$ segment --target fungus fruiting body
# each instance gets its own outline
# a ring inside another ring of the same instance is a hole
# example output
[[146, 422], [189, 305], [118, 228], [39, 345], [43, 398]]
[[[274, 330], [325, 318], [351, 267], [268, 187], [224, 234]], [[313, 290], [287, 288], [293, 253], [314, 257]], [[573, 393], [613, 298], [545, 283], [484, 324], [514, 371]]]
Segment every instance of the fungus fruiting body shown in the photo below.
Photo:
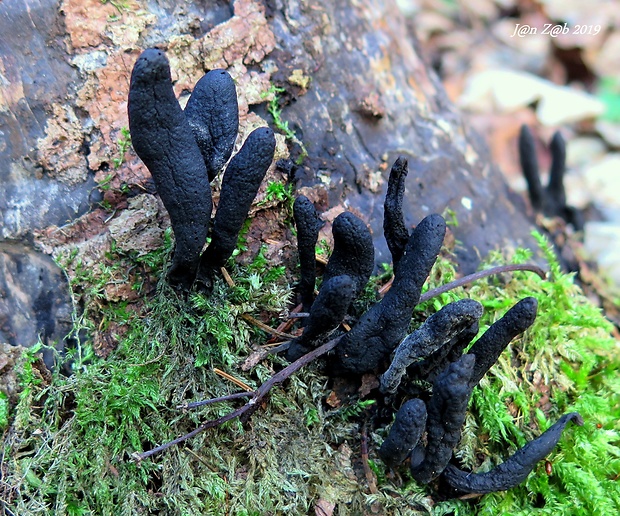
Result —
[[408, 367], [416, 361], [425, 357], [429, 356], [454, 339], [463, 331], [472, 326], [482, 315], [482, 306], [476, 301], [469, 299], [464, 299], [448, 304], [436, 313], [430, 316], [418, 329], [408, 336], [399, 344], [389, 367], [381, 378], [381, 391], [386, 392], [395, 392]]
[[497, 360], [501, 353], [512, 340], [532, 325], [535, 319], [538, 302], [534, 297], [527, 297], [516, 304], [501, 318], [492, 325], [470, 348], [469, 352], [476, 357], [476, 362], [471, 379], [472, 385], [476, 385]]
[[287, 355], [288, 361], [294, 361], [326, 341], [330, 335], [342, 322], [356, 294], [356, 288], [354, 280], [346, 275], [340, 275], [329, 279], [325, 282], [312, 306], [302, 335], [291, 342]]
[[307, 197], [300, 195], [295, 200], [293, 207], [293, 212], [297, 233], [297, 237], [300, 272], [300, 278], [298, 287], [303, 311], [309, 311], [314, 299], [314, 291], [316, 279], [316, 266], [315, 249], [320, 229], [323, 227], [324, 223], [319, 217], [313, 204]]
[[334, 221], [332, 227], [334, 242], [334, 248], [323, 275], [323, 280], [327, 281], [334, 276], [347, 275], [353, 279], [357, 294], [361, 293], [372, 273], [374, 266], [374, 248], [370, 232], [366, 224], [351, 212], [342, 212]]
[[[323, 275], [322, 287], [314, 300], [315, 266], [314, 250], [322, 222], [310, 200], [300, 196], [294, 204], [294, 219], [297, 227], [301, 276], [299, 291], [303, 306], [309, 312], [302, 334], [288, 344], [287, 358], [292, 362], [251, 393], [242, 393], [251, 399], [245, 405], [165, 445], [139, 455], [139, 460], [238, 416], [245, 423], [273, 385], [280, 383], [311, 360], [333, 350], [327, 370], [332, 374], [353, 377], [368, 373], [381, 376], [378, 396], [387, 407], [400, 406], [392, 426], [378, 453], [389, 467], [396, 468], [410, 456], [411, 476], [425, 485], [440, 477], [456, 493], [470, 492], [483, 493], [507, 489], [523, 481], [536, 464], [554, 448], [568, 422], [583, 423], [578, 413], [567, 414], [538, 438], [525, 445], [502, 464], [487, 473], [468, 474], [449, 464], [460, 437], [471, 393], [513, 338], [527, 330], [536, 318], [537, 300], [527, 297], [516, 304], [465, 351], [478, 332], [482, 306], [469, 298], [448, 304], [407, 336], [413, 312], [420, 299], [422, 288], [440, 252], [447, 226], [440, 214], [427, 215], [409, 234], [404, 222], [403, 209], [407, 161], [399, 157], [390, 174], [385, 205], [384, 233], [394, 262], [394, 281], [384, 297], [360, 316], [351, 330], [331, 340], [368, 281], [374, 266], [374, 248], [368, 226], [354, 214], [345, 211], [333, 221], [334, 248]], [[134, 149], [152, 173], [159, 195], [169, 213], [177, 244], [167, 278], [172, 285], [188, 291], [196, 280], [209, 290], [215, 273], [232, 256], [241, 228], [274, 155], [275, 139], [272, 129], [264, 127], [252, 131], [237, 154], [231, 158], [238, 126], [238, 110], [234, 83], [224, 70], [214, 70], [198, 82], [184, 113], [173, 92], [168, 61], [162, 51], [149, 48], [138, 58], [132, 74], [128, 107], [130, 128]], [[520, 140], [520, 154], [534, 209], [556, 214], [567, 213], [562, 182], [565, 158], [564, 141], [557, 135], [551, 143], [553, 162], [549, 187], [542, 190], [531, 133], [524, 128]], [[225, 168], [209, 246], [200, 256], [207, 238], [212, 207], [210, 181]], [[407, 399], [415, 382], [433, 386], [431, 394], [418, 389], [419, 398]], [[207, 402], [237, 399], [235, 394]]]
[[560, 132], [556, 132], [553, 136], [549, 146], [552, 159], [547, 188], [543, 188], [540, 176], [537, 154], [533, 135], [527, 126], [523, 125], [520, 132], [518, 146], [521, 167], [527, 183], [530, 201], [535, 211], [541, 212], [548, 217], [560, 217], [572, 225], [578, 230], [583, 229], [583, 217], [578, 209], [567, 205], [564, 184], [564, 178], [566, 166], [566, 144]]
[[392, 257], [394, 268], [396, 268], [404, 252], [409, 237], [409, 233], [404, 223], [403, 208], [403, 203], [405, 188], [405, 182], [408, 172], [408, 163], [405, 158], [399, 157], [394, 164], [391, 170], [384, 206], [384, 220], [383, 225], [385, 238]]
[[219, 203], [213, 225], [212, 240], [202, 256], [198, 272], [198, 279], [208, 284], [208, 279], [212, 271], [224, 265], [235, 249], [239, 233], [266, 172], [272, 162], [275, 148], [275, 137], [273, 131], [267, 127], [262, 127], [253, 131], [248, 137], [240, 150], [231, 160], [227, 167], [223, 177]]
[[427, 407], [427, 445], [424, 449], [420, 444], [413, 452], [411, 466], [411, 474], [416, 481], [425, 484], [438, 477], [449, 463], [454, 449], [458, 443], [472, 389], [470, 382], [476, 358], [472, 355], [463, 355], [459, 360], [449, 365], [444, 372], [437, 376], [433, 384], [433, 393]]
[[173, 260], [168, 272], [168, 279], [171, 284], [186, 290], [190, 288], [194, 280], [202, 249], [206, 240], [212, 207], [211, 192], [206, 167], [189, 124], [173, 92], [169, 64], [163, 52], [157, 49], [146, 49], [137, 60], [132, 73], [128, 103], [129, 125], [134, 149], [152, 174], [158, 192], [169, 214], [175, 237], [175, 247]]
[[482, 494], [507, 490], [516, 486], [525, 480], [536, 464], [545, 458], [556, 446], [566, 425], [571, 421], [579, 426], [583, 425], [583, 420], [578, 413], [570, 413], [564, 415], [539, 437], [529, 442], [501, 464], [487, 472], [476, 474], [462, 471], [452, 465], [448, 465], [442, 476], [449, 486], [460, 493], [477, 493]]
[[[214, 272], [233, 254], [239, 233], [266, 172], [273, 160], [275, 148], [275, 136], [269, 127], [259, 127], [249, 135], [238, 153], [230, 159], [238, 132], [238, 104], [234, 82], [226, 70], [212, 70], [198, 82], [188, 101], [186, 111], [182, 110], [173, 92], [169, 64], [163, 52], [155, 48], [145, 50], [136, 62], [132, 74], [128, 106], [130, 131], [134, 148], [153, 176], [157, 190], [169, 214], [175, 237], [175, 251], [168, 275], [170, 284], [187, 292], [198, 278], [201, 287], [211, 287]], [[220, 198], [211, 234], [211, 243], [201, 256], [208, 235], [212, 206], [210, 183], [229, 161], [223, 176]]]
[[409, 325], [414, 307], [417, 305], [423, 285], [438, 255], [445, 233], [445, 222], [440, 215], [430, 215], [421, 221], [412, 233], [409, 239], [399, 266], [396, 270], [393, 285], [381, 301], [370, 308], [360, 319], [355, 327], [345, 335], [336, 349], [337, 363], [333, 365], [340, 371], [352, 374], [360, 374], [375, 370], [395, 348], [405, 335]]
[[422, 400], [418, 399], [412, 399], [405, 402], [398, 411], [393, 424], [386, 439], [385, 439], [378, 452], [382, 460], [390, 467], [396, 467], [403, 462], [420, 439], [425, 428], [427, 416], [426, 406]]
[[234, 82], [228, 73], [224, 70], [211, 70], [197, 82], [185, 108], [185, 113], [207, 168], [209, 180], [212, 181], [222, 170], [232, 154], [239, 126], [237, 94]]

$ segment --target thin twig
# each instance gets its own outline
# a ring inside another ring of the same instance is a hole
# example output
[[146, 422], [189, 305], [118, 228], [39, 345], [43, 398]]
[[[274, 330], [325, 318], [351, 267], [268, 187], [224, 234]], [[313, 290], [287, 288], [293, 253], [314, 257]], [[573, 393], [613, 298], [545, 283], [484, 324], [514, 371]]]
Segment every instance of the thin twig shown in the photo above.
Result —
[[228, 272], [224, 267], [221, 267], [220, 270], [224, 278], [224, 279], [230, 288], [231, 286], [231, 288], [235, 286], [235, 282], [234, 281]]
[[261, 321], [246, 313], [245, 313], [240, 316], [248, 322], [271, 334], [276, 335], [287, 340], [295, 339], [295, 336], [287, 333], [281, 332], [276, 329], [274, 329], [269, 326]]
[[546, 274], [539, 266], [532, 264], [508, 264], [494, 267], [468, 275], [428, 291], [420, 297], [419, 303], [422, 303], [432, 298], [449, 291], [455, 288], [460, 287], [486, 277], [506, 272], [517, 271], [527, 271], [534, 272], [543, 279], [546, 279]]
[[[294, 314], [296, 314], [300, 312], [302, 308], [302, 304], [299, 304], [290, 311], [289, 315], [289, 319], [284, 321], [275, 329], [279, 332], [288, 332], [293, 325], [295, 321], [290, 318]], [[275, 341], [275, 337], [273, 337], [268, 341], [269, 345]]]
[[203, 423], [191, 432], [143, 453], [134, 452], [132, 455], [133, 460], [138, 463], [147, 458], [185, 441], [197, 435], [202, 431], [219, 426], [226, 422], [238, 417], [244, 422], [254, 413], [267, 393], [276, 385], [282, 382], [303, 367], [311, 362], [315, 359], [335, 348], [340, 341], [341, 337], [331, 340], [295, 361], [274, 375], [257, 389], [253, 394], [252, 398], [243, 406], [219, 418], [207, 421]]
[[244, 382], [229, 374], [217, 368], [213, 368], [213, 371], [220, 376], [230, 381], [243, 389], [248, 392], [253, 392], [252, 388]]
[[227, 401], [244, 397], [250, 397], [255, 393], [252, 391], [250, 392], [242, 392], [226, 395], [219, 397], [206, 400], [191, 402], [179, 405], [175, 408], [184, 410], [189, 409], [196, 408], [220, 402]]
[[288, 316], [288, 318], [289, 320], [299, 318], [306, 318], [310, 316], [309, 312], [300, 312], [294, 313], [296, 312], [290, 312]]

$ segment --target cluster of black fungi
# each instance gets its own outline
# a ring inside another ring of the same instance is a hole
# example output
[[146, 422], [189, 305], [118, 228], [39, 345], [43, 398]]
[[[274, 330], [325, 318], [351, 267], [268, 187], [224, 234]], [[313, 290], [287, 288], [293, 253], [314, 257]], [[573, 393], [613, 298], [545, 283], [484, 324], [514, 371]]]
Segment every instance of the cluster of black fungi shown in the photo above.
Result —
[[[450, 461], [459, 441], [471, 392], [513, 338], [525, 331], [536, 319], [537, 301], [532, 296], [521, 300], [470, 346], [478, 332], [483, 306], [468, 298], [448, 304], [427, 319], [415, 332], [406, 335], [425, 281], [439, 253], [447, 229], [443, 217], [433, 213], [422, 220], [410, 233], [404, 223], [402, 206], [408, 162], [400, 157], [391, 169], [385, 202], [384, 233], [393, 259], [394, 277], [392, 286], [382, 299], [364, 313], [350, 331], [343, 335], [326, 367], [330, 376], [358, 376], [382, 371], [378, 396], [399, 407], [389, 433], [377, 453], [390, 468], [396, 468], [409, 457], [411, 473], [416, 481], [427, 484], [439, 477], [453, 494], [503, 491], [523, 482], [537, 463], [553, 450], [569, 420], [579, 425], [584, 422], [578, 413], [567, 413], [539, 437], [528, 443], [496, 468], [481, 474], [462, 471]], [[152, 174], [158, 192], [170, 216], [176, 245], [167, 278], [172, 286], [184, 292], [194, 287], [209, 291], [216, 273], [232, 254], [241, 227], [274, 154], [275, 140], [272, 130], [263, 126], [250, 134], [237, 154], [231, 157], [238, 130], [238, 111], [235, 84], [225, 70], [211, 70], [197, 83], [184, 111], [173, 93], [169, 64], [161, 49], [148, 49], [138, 58], [132, 73], [128, 107], [133, 147]], [[291, 342], [286, 357], [293, 362], [333, 337], [369, 279], [374, 267], [374, 249], [369, 229], [363, 221], [349, 211], [341, 214], [333, 221], [334, 248], [324, 272], [321, 289], [315, 299], [315, 245], [323, 223], [309, 199], [299, 195], [294, 204], [301, 275], [298, 290], [304, 311], [308, 312], [302, 334]], [[224, 169], [220, 199], [207, 248], [202, 252], [209, 230], [212, 208], [210, 182]], [[430, 396], [419, 388], [415, 398], [404, 401], [422, 381], [433, 386]], [[521, 139], [522, 156], [527, 156], [528, 134]], [[531, 159], [525, 168], [534, 169]]]

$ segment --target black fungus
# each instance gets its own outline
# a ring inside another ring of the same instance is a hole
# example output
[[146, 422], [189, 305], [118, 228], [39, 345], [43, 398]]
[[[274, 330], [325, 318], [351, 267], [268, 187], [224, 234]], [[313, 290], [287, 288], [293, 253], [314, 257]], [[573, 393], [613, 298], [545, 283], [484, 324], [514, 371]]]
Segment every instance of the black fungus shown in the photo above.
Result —
[[302, 335], [291, 342], [286, 356], [289, 361], [294, 361], [326, 341], [329, 336], [342, 322], [356, 294], [355, 283], [349, 276], [342, 275], [334, 277], [323, 283], [321, 290], [312, 306]]
[[559, 132], [555, 133], [550, 144], [550, 151], [552, 158], [548, 186], [543, 188], [540, 177], [534, 139], [528, 127], [523, 125], [520, 132], [519, 141], [519, 153], [522, 170], [528, 186], [528, 192], [533, 209], [549, 217], [560, 217], [574, 226], [578, 230], [583, 229], [583, 216], [579, 210], [566, 204], [566, 196], [563, 182], [564, 180], [566, 157], [566, 147], [564, 139]]
[[462, 332], [466, 330], [479, 320], [483, 312], [482, 304], [470, 299], [463, 299], [448, 304], [431, 316], [416, 330], [405, 338], [397, 347], [390, 365], [387, 371], [380, 377], [381, 391], [385, 393], [394, 393], [400, 384], [402, 378], [409, 366], [415, 362], [434, 353], [454, 339]]
[[412, 456], [411, 469], [412, 476], [416, 481], [426, 484], [438, 477], [448, 464], [452, 456], [453, 450], [459, 442], [467, 407], [472, 391], [470, 380], [475, 364], [475, 359], [473, 355], [468, 354], [462, 356], [458, 361], [451, 364], [434, 380], [432, 396], [427, 406], [427, 447], [423, 450], [420, 444], [415, 448]]
[[418, 443], [425, 428], [427, 415], [425, 403], [419, 399], [412, 399], [405, 402], [398, 411], [395, 417], [395, 420], [386, 438], [380, 448], [378, 454], [386, 465], [393, 468], [397, 466], [405, 460], [411, 451]]
[[523, 125], [521, 128], [519, 138], [519, 154], [522, 170], [527, 183], [530, 201], [534, 210], [538, 211], [542, 210], [543, 200], [544, 194], [542, 184], [540, 178], [538, 162], [536, 151], [535, 143], [531, 132], [527, 126]]
[[504, 316], [494, 323], [488, 329], [470, 348], [469, 353], [476, 356], [476, 364], [471, 379], [472, 385], [476, 385], [485, 374], [496, 362], [503, 351], [513, 338], [522, 333], [533, 324], [536, 316], [537, 306], [537, 300], [531, 296], [521, 300], [508, 310]]
[[563, 180], [564, 180], [566, 156], [566, 144], [560, 132], [556, 132], [553, 136], [550, 145], [550, 150], [552, 157], [552, 162], [550, 170], [549, 181], [547, 189], [548, 197], [548, 201], [554, 205], [549, 207], [545, 210], [559, 215], [566, 206], [566, 195]]
[[331, 365], [335, 373], [361, 374], [375, 370], [389, 355], [404, 337], [411, 321], [412, 313], [419, 300], [423, 285], [440, 251], [446, 228], [444, 219], [440, 215], [434, 214], [423, 219], [413, 231], [408, 241], [406, 248], [395, 275], [392, 286], [381, 301], [370, 308], [360, 319], [353, 329], [344, 336], [336, 348], [336, 361]]
[[323, 275], [323, 281], [327, 281], [335, 276], [346, 275], [350, 276], [355, 283], [356, 295], [360, 294], [368, 281], [374, 267], [374, 248], [370, 231], [365, 223], [351, 212], [342, 212], [334, 221], [332, 225], [332, 231], [334, 242], [334, 247]]
[[404, 222], [402, 207], [405, 190], [405, 182], [408, 172], [408, 163], [405, 158], [399, 157], [392, 167], [389, 178], [387, 191], [384, 204], [384, 215], [383, 228], [388, 247], [391, 253], [395, 270], [404, 252], [409, 237], [409, 233]]
[[238, 106], [236, 90], [234, 82], [226, 71], [218, 69], [210, 71], [198, 81], [188, 101], [185, 111], [186, 116], [204, 160], [210, 181], [223, 169], [233, 150], [238, 131]]
[[152, 174], [158, 192], [169, 214], [175, 237], [175, 249], [172, 263], [168, 272], [168, 280], [172, 286], [188, 290], [193, 283], [200, 258], [200, 253], [206, 240], [212, 207], [211, 192], [206, 167], [190, 127], [173, 91], [168, 60], [161, 50], [153, 48], [144, 51], [135, 63], [131, 78], [128, 104], [129, 126], [134, 149]]
[[424, 380], [432, 384], [438, 374], [446, 368], [448, 364], [457, 361], [465, 349], [477, 335], [479, 330], [479, 322], [475, 321], [471, 326], [465, 329], [443, 346], [429, 355], [424, 360], [415, 363], [408, 367], [406, 373], [407, 377], [411, 380]]
[[249, 210], [267, 170], [272, 163], [275, 147], [275, 139], [273, 131], [267, 127], [262, 127], [253, 131], [248, 137], [240, 150], [231, 160], [227, 167], [223, 177], [220, 198], [213, 226], [210, 244], [203, 254], [198, 273], [198, 280], [207, 285], [211, 284], [209, 279], [214, 270], [224, 265], [233, 252], [236, 246], [239, 232], [248, 215]]
[[442, 475], [442, 479], [446, 481], [449, 486], [460, 493], [476, 493], [483, 494], [510, 489], [524, 481], [539, 461], [545, 458], [554, 448], [557, 444], [566, 425], [571, 421], [580, 426], [583, 425], [583, 420], [578, 413], [570, 413], [564, 415], [542, 435], [527, 444], [516, 452], [503, 463], [485, 473], [477, 474], [463, 471], [452, 465], [448, 465]]
[[302, 304], [302, 311], [308, 312], [313, 303], [316, 278], [316, 245], [320, 229], [323, 227], [324, 223], [320, 218], [313, 204], [307, 197], [301, 195], [296, 198], [293, 207], [293, 212], [297, 233], [298, 251], [300, 266], [300, 280], [298, 288]]

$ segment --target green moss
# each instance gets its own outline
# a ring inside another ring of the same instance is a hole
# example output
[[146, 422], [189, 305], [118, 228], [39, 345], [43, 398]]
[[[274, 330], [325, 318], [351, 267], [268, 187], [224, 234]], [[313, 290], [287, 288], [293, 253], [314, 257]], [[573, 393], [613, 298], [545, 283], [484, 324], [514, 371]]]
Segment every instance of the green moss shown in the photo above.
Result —
[[[620, 391], [618, 343], [610, 337], [611, 326], [574, 284], [572, 277], [561, 273], [552, 252], [546, 251], [552, 274], [546, 281], [529, 272], [484, 280], [466, 290], [459, 289], [430, 300], [416, 310], [415, 325], [449, 301], [467, 296], [480, 300], [486, 308], [481, 332], [521, 297], [532, 295], [539, 300], [539, 314], [535, 325], [511, 345], [474, 393], [457, 455], [464, 465], [481, 472], [504, 460], [516, 447], [537, 436], [566, 411], [578, 410], [585, 418], [585, 426], [568, 428], [557, 450], [548, 457], [553, 473], [548, 475], [542, 462], [521, 487], [467, 501], [434, 502], [432, 488], [417, 485], [403, 468], [402, 481], [390, 474], [375, 453], [386, 433], [382, 428], [369, 433], [370, 465], [376, 475], [379, 492], [370, 495], [363, 476], [356, 477], [355, 465], [360, 459], [360, 429], [374, 400], [362, 400], [334, 411], [326, 409], [327, 381], [315, 365], [308, 366], [275, 390], [245, 427], [236, 420], [208, 431], [137, 465], [131, 459], [132, 453], [146, 450], [186, 433], [204, 421], [224, 414], [242, 402], [226, 402], [186, 412], [175, 407], [182, 403], [235, 392], [239, 389], [213, 372], [215, 366], [256, 388], [282, 366], [281, 358], [272, 357], [245, 373], [239, 366], [255, 344], [264, 344], [266, 335], [240, 318], [245, 313], [274, 319], [286, 308], [290, 291], [281, 269], [270, 268], [261, 253], [249, 267], [230, 266], [234, 287], [218, 282], [210, 298], [196, 294], [181, 300], [162, 283], [138, 313], [101, 298], [102, 288], [120, 271], [100, 270], [94, 275], [83, 269], [71, 282], [73, 294], [99, 307], [76, 319], [75, 338], [94, 329], [90, 317], [96, 310], [99, 320], [125, 321], [129, 329], [107, 360], [94, 357], [91, 342], [79, 340], [71, 355], [73, 374], [67, 377], [55, 372], [50, 383], [41, 380], [32, 367], [36, 351], [29, 351], [22, 361], [20, 376], [24, 389], [2, 443], [7, 472], [2, 481], [14, 487], [10, 508], [16, 514], [115, 514], [308, 514], [320, 498], [337, 504], [337, 514], [359, 514], [374, 507], [390, 514], [615, 514], [620, 508], [620, 492], [616, 478], [620, 473]], [[441, 258], [430, 276], [429, 287], [447, 282], [456, 275], [451, 261]], [[169, 246], [144, 261], [157, 266], [169, 251]], [[521, 250], [511, 259], [524, 262], [530, 253]], [[505, 260], [494, 253], [487, 264]], [[150, 268], [136, 268], [147, 276]]]
[[285, 136], [286, 140], [292, 144], [297, 144], [301, 150], [296, 160], [296, 164], [300, 165], [308, 155], [307, 149], [303, 143], [289, 126], [288, 121], [282, 119], [282, 108], [280, 105], [280, 94], [285, 92], [285, 89], [272, 85], [265, 95], [265, 97], [270, 97], [267, 107], [268, 112], [272, 117], [275, 128]]
[[4, 431], [8, 427], [9, 421], [9, 402], [8, 397], [5, 393], [0, 391], [0, 431]]

